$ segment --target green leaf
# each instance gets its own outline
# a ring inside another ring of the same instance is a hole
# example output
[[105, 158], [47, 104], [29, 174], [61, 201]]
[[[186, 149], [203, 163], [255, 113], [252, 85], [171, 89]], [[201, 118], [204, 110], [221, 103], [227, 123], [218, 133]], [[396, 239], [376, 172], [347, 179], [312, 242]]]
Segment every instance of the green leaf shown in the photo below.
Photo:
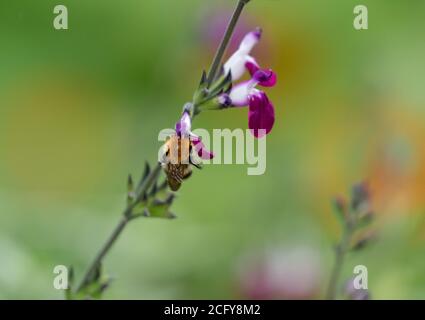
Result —
[[201, 79], [199, 85], [199, 87], [205, 87], [205, 86], [207, 82], [207, 75], [205, 69], [202, 73]]
[[354, 240], [350, 250], [353, 251], [357, 251], [363, 249], [376, 239], [376, 233], [374, 232], [365, 232]]
[[366, 213], [359, 215], [357, 219], [357, 223], [356, 227], [357, 229], [361, 229], [366, 227], [370, 225], [374, 220], [374, 216], [373, 212], [369, 211], [366, 212]]
[[333, 203], [334, 211], [339, 221], [340, 221], [341, 225], [344, 225], [348, 219], [348, 206], [347, 202], [345, 198], [341, 196], [337, 196], [333, 199]]
[[227, 92], [227, 91], [232, 84], [232, 76], [230, 71], [225, 75], [221, 76], [211, 87], [209, 97], [207, 98], [211, 99], [215, 97], [223, 92]]
[[128, 175], [127, 186], [127, 203], [128, 205], [132, 203], [134, 200], [135, 196], [134, 189], [134, 185], [133, 180], [131, 174]]
[[112, 281], [112, 279], [108, 277], [104, 277], [102, 280], [97, 282], [96, 285], [91, 288], [90, 296], [95, 299], [101, 299], [104, 292], [110, 285]]
[[176, 217], [170, 210], [170, 208], [174, 199], [174, 195], [170, 194], [165, 200], [161, 200], [155, 199], [150, 203], [146, 209], [146, 213], [151, 217], [165, 218], [172, 219]]
[[151, 188], [149, 193], [148, 196], [150, 197], [154, 197], [156, 194], [158, 190], [157, 182], [155, 182]]
[[91, 276], [88, 282], [79, 292], [74, 295], [77, 299], [100, 299], [104, 291], [109, 287], [112, 280], [105, 272], [101, 264], [100, 263]]
[[127, 184], [127, 190], [129, 193], [134, 191], [134, 185], [133, 180], [131, 174], [128, 175]]
[[139, 188], [145, 181], [149, 175], [151, 171], [151, 170], [150, 166], [148, 162], [145, 162], [145, 166], [142, 177], [139, 182], [138, 187]]

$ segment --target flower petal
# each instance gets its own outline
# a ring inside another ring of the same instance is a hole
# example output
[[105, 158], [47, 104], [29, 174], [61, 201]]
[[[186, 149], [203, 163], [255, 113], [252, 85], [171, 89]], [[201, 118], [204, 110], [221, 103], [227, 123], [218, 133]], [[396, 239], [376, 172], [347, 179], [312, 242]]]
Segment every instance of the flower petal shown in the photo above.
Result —
[[250, 91], [254, 88], [257, 83], [257, 82], [251, 79], [252, 80], [245, 81], [238, 84], [233, 87], [229, 95], [233, 105], [238, 106], [247, 106], [249, 103], [249, 97]]
[[189, 113], [186, 111], [184, 111], [179, 121], [176, 123], [175, 128], [177, 135], [182, 136], [188, 136], [190, 132], [191, 128], [191, 119]]
[[218, 101], [222, 108], [226, 108], [232, 105], [232, 100], [229, 95], [230, 94], [224, 93], [217, 97]]
[[249, 54], [253, 47], [257, 44], [261, 37], [261, 29], [257, 29], [248, 33], [244, 38], [241, 43], [238, 50], [231, 56], [223, 66], [225, 75], [231, 72], [233, 81], [240, 79], [243, 75], [247, 67], [245, 63], [249, 63], [249, 67], [258, 66], [258, 65], [253, 58], [249, 56]]
[[275, 73], [270, 69], [266, 70], [262, 69], [264, 70], [257, 70], [253, 76], [253, 79], [257, 81], [259, 85], [263, 86], [264, 87], [271, 87], [275, 85], [277, 81], [277, 77]]
[[246, 58], [245, 67], [248, 71], [250, 73], [251, 77], [259, 70], [260, 70], [260, 68], [258, 64], [254, 58], [250, 56], [247, 56]]
[[226, 76], [230, 71], [232, 76], [232, 81], [236, 81], [242, 77], [245, 71], [245, 64], [247, 57], [247, 55], [238, 51], [236, 51], [223, 66], [224, 72]]
[[255, 92], [249, 96], [249, 102], [248, 125], [252, 133], [256, 138], [260, 138], [267, 134], [271, 131], [274, 124], [275, 119], [274, 108], [272, 104], [265, 93], [261, 91], [255, 89]]
[[191, 141], [192, 139], [192, 144], [199, 157], [204, 160], [209, 160], [213, 158], [214, 156], [214, 154], [210, 151], [207, 150], [205, 146], [202, 142], [200, 138], [194, 135], [193, 135]]
[[243, 53], [248, 54], [259, 41], [261, 39], [262, 31], [260, 28], [258, 28], [246, 34], [241, 43], [239, 49], [240, 52], [245, 52]]

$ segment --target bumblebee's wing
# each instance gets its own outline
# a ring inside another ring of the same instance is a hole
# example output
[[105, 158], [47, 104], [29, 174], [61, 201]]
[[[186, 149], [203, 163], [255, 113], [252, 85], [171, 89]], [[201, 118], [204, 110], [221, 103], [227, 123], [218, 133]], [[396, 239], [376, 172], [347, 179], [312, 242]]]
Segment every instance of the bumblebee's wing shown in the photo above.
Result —
[[188, 179], [192, 174], [192, 170], [190, 166], [188, 165], [184, 168], [183, 173], [183, 179]]
[[166, 170], [168, 183], [172, 191], [177, 191], [180, 187], [183, 179], [183, 175], [181, 169], [181, 165], [176, 165], [169, 163], [167, 166], [167, 172]]
[[180, 187], [183, 180], [189, 178], [192, 173], [192, 171], [189, 165], [175, 165], [169, 164], [168, 167], [167, 174], [167, 178], [169, 186], [172, 191], [177, 191]]
[[172, 191], [176, 191], [180, 188], [181, 184], [181, 182], [178, 182], [178, 181], [174, 179], [168, 178], [167, 181], [168, 179], [168, 184], [170, 188]]

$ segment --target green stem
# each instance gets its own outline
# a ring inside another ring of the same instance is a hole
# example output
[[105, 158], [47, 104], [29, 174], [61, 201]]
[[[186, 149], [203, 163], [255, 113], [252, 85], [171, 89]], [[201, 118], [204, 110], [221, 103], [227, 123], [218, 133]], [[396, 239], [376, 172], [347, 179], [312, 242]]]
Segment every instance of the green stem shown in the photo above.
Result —
[[86, 272], [80, 284], [77, 289], [77, 292], [81, 291], [85, 286], [89, 283], [92, 276], [99, 266], [106, 255], [110, 250], [117, 239], [124, 229], [127, 224], [132, 218], [132, 212], [134, 208], [137, 204], [140, 199], [143, 195], [153, 184], [157, 180], [161, 167], [159, 162], [151, 172], [137, 191], [136, 198], [124, 211], [119, 222], [109, 237], [95, 257]]
[[338, 245], [335, 250], [335, 260], [331, 274], [330, 278], [327, 292], [326, 299], [330, 300], [334, 300], [336, 297], [338, 285], [339, 280], [343, 265], [346, 254], [349, 249], [353, 232], [353, 227], [351, 223], [347, 223], [344, 229], [341, 241]]
[[235, 28], [238, 20], [241, 14], [244, 7], [250, 0], [239, 0], [235, 10], [229, 22], [226, 30], [222, 40], [218, 48], [210, 68], [207, 77], [207, 88], [211, 85], [215, 78], [217, 74], [222, 59]]
[[77, 292], [81, 291], [89, 283], [91, 278], [101, 263], [103, 259], [109, 251], [116, 240], [122, 232], [130, 219], [127, 216], [123, 215], [120, 220], [118, 224], [113, 231], [94, 259], [84, 276], [83, 279], [77, 289]]

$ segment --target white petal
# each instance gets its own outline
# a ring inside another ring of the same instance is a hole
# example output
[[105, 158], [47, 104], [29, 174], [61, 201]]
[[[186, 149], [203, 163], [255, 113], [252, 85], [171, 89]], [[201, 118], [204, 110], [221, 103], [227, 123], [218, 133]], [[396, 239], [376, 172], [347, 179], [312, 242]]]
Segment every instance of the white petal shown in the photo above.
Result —
[[250, 52], [253, 48], [259, 41], [261, 37], [261, 32], [260, 28], [250, 32], [246, 35], [245, 36], [241, 43], [238, 51], [243, 52], [241, 53], [249, 54]]
[[229, 95], [232, 101], [232, 104], [236, 106], [244, 106], [248, 105], [249, 99], [249, 95], [252, 91], [257, 83], [254, 81], [250, 80], [241, 83], [233, 87]]
[[246, 69], [245, 65], [248, 60], [256, 65], [258, 65], [255, 61], [249, 54], [250, 52], [260, 39], [261, 35], [261, 30], [257, 28], [257, 30], [250, 32], [245, 36], [240, 45], [238, 50], [232, 55], [224, 65], [224, 73], [226, 74], [230, 71], [232, 74], [232, 80], [235, 81], [242, 77]]
[[236, 81], [242, 77], [245, 71], [245, 64], [247, 59], [247, 55], [240, 52], [241, 51], [236, 51], [224, 65], [224, 74], [227, 75], [229, 71], [231, 72], [232, 76], [232, 81]]

